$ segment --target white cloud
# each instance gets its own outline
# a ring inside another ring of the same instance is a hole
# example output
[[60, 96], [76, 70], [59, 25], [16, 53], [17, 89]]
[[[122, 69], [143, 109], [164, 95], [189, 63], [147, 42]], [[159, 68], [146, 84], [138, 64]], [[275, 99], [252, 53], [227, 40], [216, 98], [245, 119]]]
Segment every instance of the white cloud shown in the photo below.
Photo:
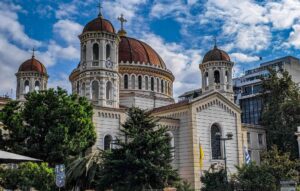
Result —
[[289, 37], [288, 42], [285, 43], [286, 47], [294, 46], [296, 48], [300, 49], [300, 24], [297, 24], [292, 27], [293, 29], [294, 30], [290, 33]]
[[59, 73], [55, 78], [49, 78], [48, 84], [48, 88], [52, 88], [57, 89], [55, 88], [60, 87], [67, 90], [69, 92], [71, 92], [71, 84], [69, 82], [69, 78], [68, 74], [63, 73]]
[[65, 20], [60, 20], [54, 24], [53, 28], [54, 32], [55, 33], [59, 35], [63, 40], [69, 44], [79, 44], [79, 42], [78, 35], [81, 34], [83, 27], [82, 25], [73, 21], [67, 19]]
[[239, 62], [243, 63], [258, 61], [260, 58], [257, 56], [252, 56], [242, 53], [231, 53], [230, 56], [232, 61], [239, 63], [241, 63]]
[[150, 16], [157, 18], [159, 18], [164, 17], [169, 15], [176, 16], [180, 15], [180, 14], [185, 12], [186, 14], [188, 11], [187, 6], [183, 4], [184, 3], [180, 0], [167, 0], [167, 1], [160, 2], [162, 1], [156, 1], [154, 4], [151, 9]]

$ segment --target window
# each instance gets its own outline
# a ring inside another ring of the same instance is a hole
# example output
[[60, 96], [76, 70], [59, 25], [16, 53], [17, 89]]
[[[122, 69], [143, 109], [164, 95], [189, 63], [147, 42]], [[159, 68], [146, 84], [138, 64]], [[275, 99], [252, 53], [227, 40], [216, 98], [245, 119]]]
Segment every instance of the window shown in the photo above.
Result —
[[259, 145], [263, 145], [263, 134], [258, 133], [260, 134], [258, 134], [258, 139]]
[[225, 74], [225, 82], [228, 83], [228, 78], [229, 80], [228, 75], [228, 71], [226, 71]]
[[40, 89], [40, 83], [41, 82], [37, 81], [35, 83], [35, 91], [39, 91]]
[[104, 138], [104, 150], [110, 150], [111, 149], [112, 137], [111, 135], [106, 135]]
[[161, 93], [164, 93], [164, 82], [165, 81], [161, 80]]
[[99, 45], [98, 44], [94, 44], [93, 47], [93, 60], [99, 60]]
[[250, 144], [251, 144], [251, 137], [250, 132], [247, 132], [247, 143]]
[[216, 83], [220, 83], [220, 73], [217, 69], [215, 72], [214, 70], [214, 82]]
[[220, 138], [221, 134], [221, 131], [218, 125], [214, 124], [213, 124], [211, 128], [211, 147], [212, 159], [220, 159], [222, 158], [221, 149], [221, 142]]
[[135, 89], [135, 76], [133, 76], [135, 75], [131, 76], [131, 88], [134, 89]]
[[165, 90], [166, 94], [169, 94], [169, 84], [166, 80], [165, 86]]
[[205, 75], [205, 86], [206, 88], [209, 84], [208, 72], [206, 72]]
[[124, 89], [128, 89], [128, 75], [124, 75]]
[[156, 82], [157, 88], [157, 92], [159, 92], [159, 80], [158, 77], [156, 81], [158, 82]]
[[29, 82], [27, 79], [24, 83], [24, 92], [26, 95], [29, 91], [30, 90], [29, 86]]
[[84, 45], [82, 49], [82, 60], [85, 61], [86, 61], [86, 45]]
[[93, 81], [92, 84], [92, 95], [91, 93], [92, 97], [93, 102], [94, 101], [98, 100], [99, 94], [99, 85], [98, 81]]
[[138, 88], [141, 89], [142, 89], [142, 76], [138, 76]]
[[154, 91], [154, 79], [155, 78], [151, 77], [151, 91]]
[[85, 96], [85, 83], [82, 83], [81, 91], [81, 95], [84, 96]]
[[110, 59], [111, 52], [111, 48], [109, 44], [107, 44], [106, 47], [106, 59]]
[[108, 81], [106, 85], [106, 98], [107, 100], [111, 100], [112, 98], [112, 82]]
[[145, 89], [148, 90], [148, 76], [146, 76], [145, 79]]

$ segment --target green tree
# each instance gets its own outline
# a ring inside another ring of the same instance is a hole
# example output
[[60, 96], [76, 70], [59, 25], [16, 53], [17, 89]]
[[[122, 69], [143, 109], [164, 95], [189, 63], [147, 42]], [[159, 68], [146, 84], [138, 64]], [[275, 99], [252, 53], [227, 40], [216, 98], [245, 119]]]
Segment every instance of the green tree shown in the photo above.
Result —
[[57, 163], [62, 163], [72, 156], [77, 156], [83, 153], [95, 143], [96, 135], [92, 120], [93, 110], [89, 102], [84, 98], [79, 97], [76, 95], [68, 95], [66, 91], [60, 88], [56, 89], [58, 90], [50, 89], [45, 91], [33, 92], [26, 95], [26, 101], [23, 103], [13, 101], [7, 104], [0, 113], [0, 119], [4, 125], [6, 132], [1, 140], [0, 148], [6, 150], [40, 159], [47, 162], [52, 166]]
[[128, 111], [128, 116], [127, 120], [121, 129], [121, 135], [126, 139], [115, 139], [114, 148], [109, 151], [105, 151], [102, 156], [102, 165], [96, 182], [99, 189], [104, 190], [110, 188], [116, 191], [120, 190], [125, 191], [139, 191], [145, 189], [160, 189], [175, 184], [175, 181], [179, 180], [177, 172], [173, 170], [171, 165], [172, 157], [172, 149], [170, 143], [170, 138], [166, 135], [167, 129], [163, 127], [158, 128], [157, 121], [147, 113], [140, 109], [132, 107]]
[[295, 135], [294, 134], [300, 124], [300, 95], [298, 86], [293, 82], [291, 77], [287, 71], [283, 71], [275, 72], [274, 70], [270, 70], [270, 76], [263, 80], [263, 94], [264, 108], [262, 116], [262, 124], [266, 127], [267, 139], [267, 144], [269, 148], [273, 145], [277, 145], [279, 150], [285, 152], [291, 152], [292, 157], [295, 158], [298, 156], [298, 149]]
[[202, 176], [201, 177], [201, 181], [203, 185], [201, 191], [229, 191], [232, 189], [226, 180], [226, 173], [224, 169], [222, 169], [216, 172], [204, 171], [204, 175]]
[[36, 163], [28, 162], [26, 163], [22, 163], [18, 165], [18, 168], [9, 168], [6, 166], [1, 166], [0, 169], [0, 185], [5, 188], [10, 189], [16, 189], [29, 190], [30, 188], [34, 188], [38, 190], [49, 191], [53, 190], [55, 189], [55, 185], [54, 181], [55, 179], [54, 170], [51, 168], [49, 168], [47, 163], [42, 163], [40, 164]]

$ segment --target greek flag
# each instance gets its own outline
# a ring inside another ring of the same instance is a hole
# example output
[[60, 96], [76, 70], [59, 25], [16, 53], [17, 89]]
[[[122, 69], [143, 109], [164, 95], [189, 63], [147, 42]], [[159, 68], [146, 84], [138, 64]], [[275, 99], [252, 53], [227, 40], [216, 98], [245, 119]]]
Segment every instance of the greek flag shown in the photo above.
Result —
[[245, 163], [248, 164], [251, 162], [251, 158], [247, 148], [248, 147], [244, 146], [244, 153], [245, 159]]

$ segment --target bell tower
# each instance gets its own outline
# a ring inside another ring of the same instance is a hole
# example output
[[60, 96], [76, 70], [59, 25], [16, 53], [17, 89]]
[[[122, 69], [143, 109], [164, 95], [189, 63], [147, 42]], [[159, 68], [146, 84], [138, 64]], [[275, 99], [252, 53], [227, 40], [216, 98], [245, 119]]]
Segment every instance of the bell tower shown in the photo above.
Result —
[[119, 84], [118, 61], [118, 47], [120, 39], [116, 33], [114, 28], [110, 21], [107, 20], [103, 17], [101, 4], [99, 4], [99, 12], [98, 17], [91, 21], [85, 26], [81, 35], [79, 35], [81, 50], [81, 58], [78, 67], [71, 73], [70, 77], [73, 93], [77, 93], [78, 95], [87, 97], [94, 105], [98, 106], [115, 108], [119, 108]]
[[224, 51], [219, 49], [216, 44], [216, 41], [215, 43], [214, 48], [206, 53], [202, 62], [199, 66], [199, 67], [201, 71], [202, 79], [202, 91], [203, 93], [207, 93], [213, 91], [218, 91], [232, 101], [233, 101], [234, 97], [233, 96], [232, 75], [232, 71], [234, 64], [230, 59], [229, 55]]

